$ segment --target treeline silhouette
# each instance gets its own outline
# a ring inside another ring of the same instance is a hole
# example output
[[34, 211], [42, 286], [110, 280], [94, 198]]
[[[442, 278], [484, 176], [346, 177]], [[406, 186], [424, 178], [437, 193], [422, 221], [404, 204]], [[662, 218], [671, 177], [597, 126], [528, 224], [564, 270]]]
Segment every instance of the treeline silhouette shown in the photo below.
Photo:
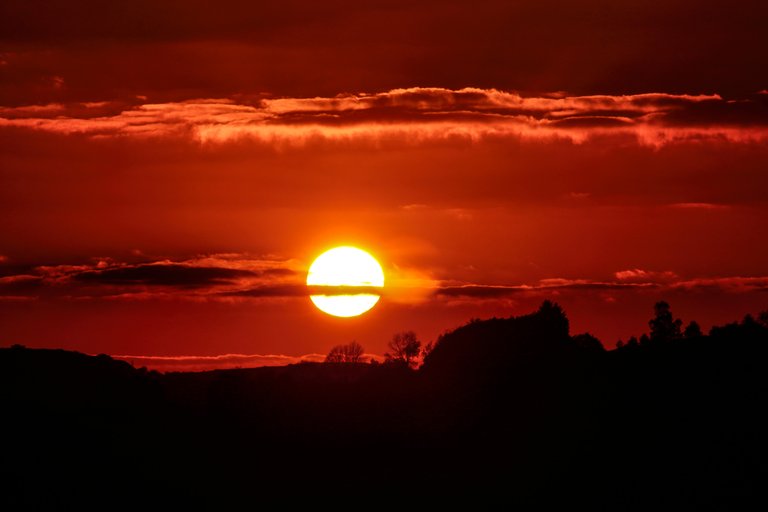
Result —
[[356, 343], [332, 348], [327, 363], [304, 363], [290, 366], [159, 374], [108, 357], [16, 346], [0, 350], [0, 432], [4, 441], [0, 501], [3, 510], [101, 507], [110, 510], [166, 507], [222, 509], [242, 504], [255, 508], [266, 503], [289, 503], [297, 497], [366, 508], [384, 503], [435, 506], [467, 499], [479, 508], [484, 502], [504, 505], [589, 507], [608, 510], [642, 510], [677, 507], [735, 509], [764, 502], [768, 431], [764, 411], [767, 395], [768, 313], [712, 329], [707, 336], [693, 323], [684, 328], [665, 302], [656, 304], [647, 335], [607, 352], [592, 334], [570, 335], [568, 318], [558, 305], [547, 301], [536, 312], [523, 316], [473, 321], [441, 336], [433, 346], [424, 347], [412, 331], [395, 334], [385, 363], [365, 362], [363, 347]]

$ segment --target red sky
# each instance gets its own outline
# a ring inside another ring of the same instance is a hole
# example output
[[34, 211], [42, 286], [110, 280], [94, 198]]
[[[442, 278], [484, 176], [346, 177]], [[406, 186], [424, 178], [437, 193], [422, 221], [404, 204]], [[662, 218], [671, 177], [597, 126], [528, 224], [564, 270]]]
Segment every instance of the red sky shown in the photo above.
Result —
[[[677, 315], [707, 327], [768, 308], [768, 68], [767, 9], [762, 2], [551, 2], [400, 2], [282, 2], [164, 3], [137, 1], [123, 7], [94, 2], [4, 2], [0, 8], [0, 343], [138, 356], [137, 364], [194, 368], [279, 363], [319, 357], [333, 345], [356, 339], [372, 353], [382, 353], [393, 332], [413, 328], [425, 342], [471, 318], [526, 313], [548, 297], [565, 306], [574, 332], [591, 331], [607, 345], [645, 331], [655, 300], [667, 299]], [[334, 319], [314, 309], [303, 286], [306, 269], [316, 254], [345, 243], [372, 251], [384, 267], [389, 288], [377, 307], [356, 319]]]

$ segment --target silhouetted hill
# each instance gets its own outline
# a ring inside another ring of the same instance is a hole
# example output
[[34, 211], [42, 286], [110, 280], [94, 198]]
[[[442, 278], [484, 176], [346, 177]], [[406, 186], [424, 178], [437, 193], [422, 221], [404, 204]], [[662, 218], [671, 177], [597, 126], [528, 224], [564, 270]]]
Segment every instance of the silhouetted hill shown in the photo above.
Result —
[[602, 347], [596, 339], [591, 344], [583, 339], [587, 334], [572, 338], [569, 332], [569, 322], [562, 308], [546, 300], [539, 310], [531, 314], [516, 317], [476, 320], [440, 336], [435, 347], [426, 357], [421, 370], [429, 379], [457, 383], [464, 379], [477, 384], [488, 378], [492, 379], [502, 376], [510, 377], [514, 375], [531, 377], [529, 370], [535, 368], [537, 372], [561, 371], [566, 367], [588, 364], [588, 360], [603, 352]]
[[756, 329], [733, 324], [726, 334], [715, 328], [712, 335], [635, 348], [627, 347], [610, 352], [604, 372], [608, 389], [606, 406], [601, 415], [607, 421], [613, 421], [614, 428], [605, 432], [606, 442], [616, 449], [603, 451], [605, 467], [621, 468], [604, 480], [611, 492], [629, 489], [655, 497], [671, 496], [680, 503], [694, 503], [699, 507], [730, 509], [750, 497], [761, 497], [764, 484], [768, 426], [760, 406], [768, 396], [768, 377], [763, 366], [768, 352], [768, 328], [756, 336]]
[[529, 364], [532, 360], [557, 357], [563, 354], [571, 353], [575, 347], [569, 336], [569, 322], [561, 309], [547, 302], [535, 313], [519, 317], [497, 318], [481, 321], [473, 321], [440, 337], [435, 347], [425, 360], [423, 367], [424, 373], [447, 373], [475, 371], [489, 371], [499, 368]]
[[7, 442], [2, 473], [4, 508], [68, 509], [110, 503], [109, 509], [134, 509], [148, 506], [228, 508], [241, 503], [285, 502], [286, 496], [308, 496], [335, 504], [339, 499], [401, 502], [416, 497], [432, 505], [469, 498], [477, 507], [484, 497], [504, 504], [582, 506], [608, 510], [727, 507], [761, 500], [768, 447], [768, 424], [762, 415], [768, 390], [768, 375], [764, 369], [768, 348], [768, 326], [751, 318], [685, 338], [670, 320], [666, 334], [605, 353], [590, 335], [570, 336], [566, 315], [556, 304], [545, 303], [534, 314], [472, 322], [442, 336], [418, 372], [399, 364], [307, 363], [288, 366], [160, 375], [102, 356], [91, 356], [58, 350], [0, 349], [0, 433]]
[[115, 360], [105, 355], [91, 356], [71, 351], [14, 347], [0, 350], [0, 395], [5, 400], [21, 403], [56, 404], [65, 405], [69, 408], [96, 408], [113, 409], [118, 406], [122, 408], [135, 406], [144, 407], [149, 399], [158, 397], [160, 374], [134, 369], [127, 362]]

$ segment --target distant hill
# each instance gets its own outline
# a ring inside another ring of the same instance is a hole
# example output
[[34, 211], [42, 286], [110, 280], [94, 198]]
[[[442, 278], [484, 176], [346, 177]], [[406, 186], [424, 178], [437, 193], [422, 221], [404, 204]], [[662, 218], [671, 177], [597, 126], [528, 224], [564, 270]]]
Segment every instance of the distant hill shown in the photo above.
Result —
[[591, 349], [586, 350], [572, 339], [569, 332], [569, 322], [563, 310], [558, 306], [547, 301], [535, 313], [524, 316], [473, 321], [441, 336], [436, 345], [425, 360], [423, 367], [424, 372], [430, 374], [435, 373], [448, 374], [483, 371], [528, 365], [532, 363], [578, 356], [581, 351], [593, 353]]
[[136, 509], [151, 503], [177, 508], [285, 501], [285, 496], [304, 495], [332, 503], [342, 498], [378, 502], [418, 498], [434, 505], [462, 498], [494, 498], [504, 504], [582, 506], [612, 510], [646, 510], [665, 503], [687, 509], [761, 501], [768, 451], [768, 425], [762, 414], [768, 393], [768, 374], [764, 369], [768, 348], [768, 326], [749, 317], [703, 335], [690, 329], [687, 338], [674, 329], [606, 353], [591, 335], [571, 335], [566, 314], [555, 304], [545, 302], [537, 312], [517, 317], [473, 321], [442, 336], [418, 371], [396, 364], [308, 363], [279, 367], [158, 374], [107, 357], [19, 347], [0, 349], [0, 433], [7, 442], [0, 476], [5, 488], [0, 498], [4, 510], [98, 507]]
[[17, 346], [9, 349], [0, 349], [0, 396], [2, 400], [16, 403], [60, 404], [68, 407], [91, 408], [97, 407], [108, 408], [143, 407], [160, 395], [159, 374], [135, 369], [126, 362], [115, 360], [106, 355], [90, 356], [72, 351], [43, 349], [28, 349]]

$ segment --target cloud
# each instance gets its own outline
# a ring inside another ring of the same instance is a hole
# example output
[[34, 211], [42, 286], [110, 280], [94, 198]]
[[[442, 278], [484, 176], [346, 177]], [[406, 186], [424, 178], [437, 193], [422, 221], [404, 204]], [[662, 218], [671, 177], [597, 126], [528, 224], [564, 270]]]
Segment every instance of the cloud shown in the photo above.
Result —
[[493, 113], [511, 115], [533, 115], [543, 118], [567, 118], [581, 115], [609, 117], [618, 117], [667, 111], [697, 103], [723, 100], [719, 95], [644, 94], [616, 96], [603, 95], [554, 97], [550, 96], [524, 97], [518, 93], [491, 89], [467, 88], [456, 90], [431, 87], [413, 87], [372, 94], [342, 95], [332, 98], [300, 98], [266, 99], [262, 102], [266, 110], [275, 114], [290, 115], [316, 113], [327, 114], [353, 111], [402, 112], [414, 111], [425, 112]]
[[49, 297], [64, 297], [74, 299], [87, 299], [98, 298], [118, 300], [174, 299], [211, 300], [259, 289], [274, 291], [261, 296], [283, 296], [284, 291], [295, 287], [302, 265], [295, 260], [264, 258], [232, 253], [204, 255], [176, 261], [163, 260], [133, 263], [126, 263], [107, 258], [95, 258], [90, 262], [77, 265], [48, 265], [29, 268], [26, 273], [0, 277], [0, 293], [33, 293]]
[[482, 285], [465, 284], [465, 285], [437, 287], [434, 291], [435, 296], [456, 297], [493, 298], [506, 296], [520, 292], [526, 291], [530, 291], [531, 287], [522, 285], [518, 286]]
[[39, 298], [35, 296], [23, 295], [0, 295], [0, 302], [25, 302], [34, 301]]
[[727, 205], [720, 204], [701, 202], [685, 202], [683, 203], [674, 203], [669, 205], [669, 207], [677, 209], [690, 210], [725, 210], [730, 207]]
[[662, 283], [671, 282], [677, 280], [678, 278], [677, 274], [671, 271], [651, 271], [640, 269], [631, 269], [627, 270], [619, 271], [614, 274], [617, 280], [624, 282], [647, 282]]
[[537, 294], [550, 291], [554, 292], [572, 290], [626, 290], [691, 291], [713, 291], [723, 293], [743, 293], [759, 291], [768, 291], [768, 277], [722, 277], [683, 279], [673, 272], [669, 271], [657, 272], [637, 269], [615, 272], [616, 281], [605, 281], [582, 279], [548, 278], [533, 284], [508, 285], [463, 284], [437, 287], [432, 291], [435, 297], [474, 299], [501, 299], [522, 294]]
[[538, 292], [552, 290], [574, 289], [589, 290], [626, 289], [655, 287], [655, 283], [634, 283], [594, 281], [583, 279], [548, 278], [541, 280], [535, 284], [509, 285], [490, 285], [468, 284], [438, 287], [434, 291], [435, 296], [485, 298], [504, 297], [521, 293]]
[[743, 277], [736, 276], [730, 277], [695, 278], [674, 283], [670, 286], [674, 289], [686, 291], [721, 291], [731, 293], [745, 293], [759, 291], [763, 292], [768, 291], [768, 277]]
[[0, 277], [0, 294], [16, 296], [26, 294], [43, 297], [73, 300], [145, 301], [150, 300], [176, 300], [232, 302], [249, 300], [286, 299], [318, 295], [377, 294], [399, 303], [424, 302], [435, 282], [416, 270], [394, 266], [388, 274], [388, 284], [386, 288], [366, 286], [307, 286], [304, 279], [306, 267], [297, 260], [259, 257], [236, 253], [198, 255], [197, 257], [173, 261], [168, 259], [134, 263], [127, 263], [108, 258], [94, 258], [87, 263], [34, 266], [26, 266], [24, 272]]
[[406, 204], [399, 207], [403, 210], [408, 211], [420, 211], [424, 210], [428, 208], [428, 205], [421, 203], [414, 203], [410, 204]]
[[265, 285], [236, 290], [222, 292], [221, 295], [227, 297], [254, 298], [285, 297], [289, 297], [308, 296], [307, 286], [297, 283], [292, 284], [276, 285]]
[[57, 102], [44, 105], [31, 105], [15, 107], [0, 107], [0, 117], [11, 119], [20, 119], [32, 117], [41, 117], [48, 118], [69, 113], [66, 106]]
[[145, 285], [189, 287], [200, 287], [231, 283], [240, 278], [255, 277], [257, 273], [247, 270], [216, 267], [201, 267], [175, 263], [155, 263], [151, 264], [128, 266], [119, 266], [103, 269], [88, 270], [73, 274], [72, 278], [78, 281], [93, 283], [102, 283], [120, 285]]
[[641, 288], [654, 287], [655, 283], [646, 282], [632, 283], [609, 281], [596, 281], [585, 279], [574, 279], [551, 278], [540, 280], [537, 289], [587, 289], [602, 290], [632, 288]]
[[758, 93], [737, 103], [715, 95], [695, 95], [658, 93], [630, 95], [552, 96], [523, 96], [515, 92], [476, 88], [452, 89], [415, 87], [378, 93], [306, 98], [265, 98], [241, 103], [229, 98], [131, 105], [107, 105], [103, 102], [86, 102], [68, 106], [57, 104], [0, 109], [0, 127], [19, 128], [65, 134], [79, 134], [91, 137], [183, 137], [208, 145], [250, 139], [270, 145], [302, 145], [311, 141], [398, 140], [412, 143], [461, 139], [472, 141], [485, 138], [564, 139], [579, 143], [596, 136], [613, 135], [632, 138], [641, 145], [658, 146], [684, 141], [717, 140], [736, 142], [763, 141], [768, 135], [768, 98]]
[[[279, 354], [227, 354], [211, 356], [198, 356], [194, 355], [178, 356], [115, 355], [111, 355], [112, 358], [128, 362], [136, 367], [143, 367], [162, 372], [197, 372], [223, 369], [250, 368], [269, 366], [283, 366], [308, 362], [316, 363], [325, 361], [325, 354], [311, 353], [298, 356]], [[364, 361], [376, 360], [380, 361], [384, 358], [380, 355], [367, 353], [362, 356]]]
[[0, 277], [0, 295], [4, 295], [16, 297], [38, 293], [44, 281], [41, 276], [22, 274]]
[[22, 273], [0, 277], [0, 295], [7, 301], [47, 299], [128, 301], [171, 300], [233, 302], [259, 300], [303, 298], [311, 295], [376, 294], [393, 303], [406, 304], [461, 300], [505, 300], [522, 294], [535, 295], [573, 291], [652, 290], [693, 292], [703, 290], [738, 293], [768, 290], [768, 276], [728, 276], [683, 278], [673, 271], [658, 271], [635, 268], [615, 272], [612, 279], [562, 278], [556, 277], [515, 284], [480, 283], [440, 280], [415, 269], [392, 268], [385, 288], [361, 286], [307, 286], [304, 281], [304, 266], [295, 260], [264, 258], [235, 253], [203, 255], [187, 259], [126, 263], [107, 258], [97, 258], [80, 265], [54, 265], [30, 267]]
[[300, 356], [294, 356], [279, 354], [224, 354], [213, 356], [160, 356], [128, 355], [111, 355], [115, 359], [126, 361], [137, 367], [144, 367], [162, 372], [194, 372], [238, 368], [250, 368], [268, 366], [282, 366], [304, 362], [320, 362], [325, 359], [325, 355], [319, 354], [308, 354]]

